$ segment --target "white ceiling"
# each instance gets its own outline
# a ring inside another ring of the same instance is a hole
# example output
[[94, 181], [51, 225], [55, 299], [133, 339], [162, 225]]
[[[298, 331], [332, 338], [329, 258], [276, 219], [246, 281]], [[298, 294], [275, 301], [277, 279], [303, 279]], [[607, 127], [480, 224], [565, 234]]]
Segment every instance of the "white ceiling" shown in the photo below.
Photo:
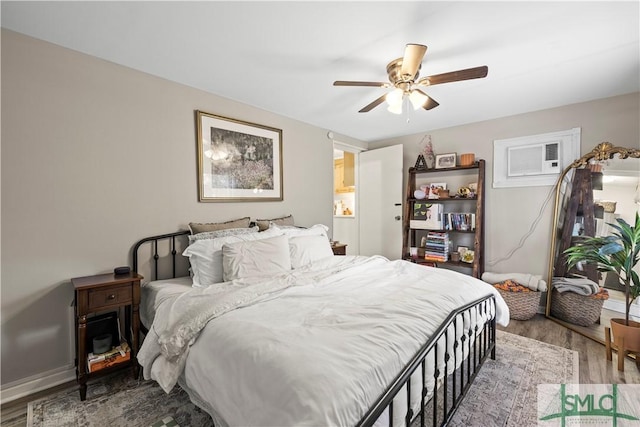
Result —
[[[183, 2], [2, 2], [1, 18], [3, 27], [136, 69], [365, 141], [378, 140], [639, 91], [640, 83], [639, 2], [434, 2]], [[386, 81], [386, 63], [403, 55], [407, 42], [428, 45], [421, 76], [485, 65], [489, 68], [488, 78], [433, 86], [424, 90], [441, 105], [430, 111], [421, 110], [398, 116], [387, 112], [384, 104], [365, 114], [357, 111], [384, 93], [385, 88], [333, 87], [334, 80]]]

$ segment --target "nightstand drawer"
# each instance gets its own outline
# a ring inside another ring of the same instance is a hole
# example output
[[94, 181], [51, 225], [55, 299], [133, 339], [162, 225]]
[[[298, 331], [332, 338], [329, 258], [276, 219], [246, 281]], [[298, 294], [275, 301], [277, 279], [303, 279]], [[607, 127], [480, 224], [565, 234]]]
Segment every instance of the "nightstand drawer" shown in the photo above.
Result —
[[96, 310], [105, 307], [111, 306], [115, 304], [127, 304], [132, 302], [132, 286], [128, 284], [116, 287], [111, 287], [108, 289], [100, 290], [100, 289], [88, 291], [88, 306], [90, 310]]

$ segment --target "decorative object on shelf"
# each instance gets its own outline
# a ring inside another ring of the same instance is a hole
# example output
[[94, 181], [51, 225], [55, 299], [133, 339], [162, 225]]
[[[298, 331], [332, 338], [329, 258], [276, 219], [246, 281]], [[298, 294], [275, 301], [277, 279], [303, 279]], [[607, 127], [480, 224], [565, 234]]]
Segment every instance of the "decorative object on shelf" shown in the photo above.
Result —
[[431, 135], [425, 135], [421, 143], [424, 143], [423, 154], [426, 164], [427, 169], [432, 169], [435, 167], [435, 163], [436, 157], [434, 153], [432, 144]]
[[460, 155], [460, 165], [463, 166], [470, 166], [474, 164], [475, 160], [475, 154], [473, 153], [465, 153]]
[[421, 190], [415, 190], [414, 193], [414, 197], [417, 199], [425, 199], [427, 195], [426, 195], [425, 191]]
[[441, 154], [436, 156], [435, 163], [435, 168], [437, 169], [448, 168], [452, 168], [456, 166], [456, 153], [450, 153], [446, 154]]
[[460, 254], [457, 252], [452, 252], [450, 253], [451, 261], [455, 262], [459, 262], [460, 260]]
[[473, 193], [471, 189], [467, 187], [462, 187], [458, 189], [458, 195], [460, 195], [462, 197], [473, 197], [469, 195]]
[[473, 250], [466, 250], [462, 256], [461, 257], [461, 261], [467, 263], [473, 263], [475, 254]]
[[469, 248], [464, 246], [458, 246], [457, 248], [457, 252], [459, 253], [461, 257], [463, 256], [465, 252], [469, 250]]
[[430, 185], [426, 186], [428, 189], [428, 198], [431, 199], [436, 199], [440, 198], [440, 191], [444, 190], [448, 187], [446, 183], [431, 183]]
[[438, 194], [440, 199], [444, 199], [449, 198], [449, 190], [447, 189], [441, 189]]
[[471, 183], [470, 182], [467, 186], [472, 192], [477, 193], [477, 183], [475, 182]]
[[421, 153], [420, 155], [418, 155], [414, 168], [419, 169], [427, 169], [427, 166], [425, 158]]

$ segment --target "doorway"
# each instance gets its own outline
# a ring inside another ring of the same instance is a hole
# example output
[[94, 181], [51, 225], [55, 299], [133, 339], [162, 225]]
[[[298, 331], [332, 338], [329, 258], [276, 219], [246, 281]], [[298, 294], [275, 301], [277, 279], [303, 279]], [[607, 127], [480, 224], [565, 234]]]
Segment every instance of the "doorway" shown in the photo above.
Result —
[[334, 174], [333, 195], [333, 240], [347, 245], [346, 255], [359, 255], [359, 210], [357, 194], [358, 190], [358, 156], [362, 149], [342, 143], [334, 142], [333, 169]]

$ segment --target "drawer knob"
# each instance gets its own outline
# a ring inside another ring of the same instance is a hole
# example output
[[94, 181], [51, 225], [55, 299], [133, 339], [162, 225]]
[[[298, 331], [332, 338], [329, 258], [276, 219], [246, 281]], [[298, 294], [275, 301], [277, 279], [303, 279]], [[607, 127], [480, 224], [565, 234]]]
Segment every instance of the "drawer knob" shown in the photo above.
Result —
[[112, 300], [116, 298], [116, 295], [115, 294], [111, 294], [108, 296], [108, 300]]

